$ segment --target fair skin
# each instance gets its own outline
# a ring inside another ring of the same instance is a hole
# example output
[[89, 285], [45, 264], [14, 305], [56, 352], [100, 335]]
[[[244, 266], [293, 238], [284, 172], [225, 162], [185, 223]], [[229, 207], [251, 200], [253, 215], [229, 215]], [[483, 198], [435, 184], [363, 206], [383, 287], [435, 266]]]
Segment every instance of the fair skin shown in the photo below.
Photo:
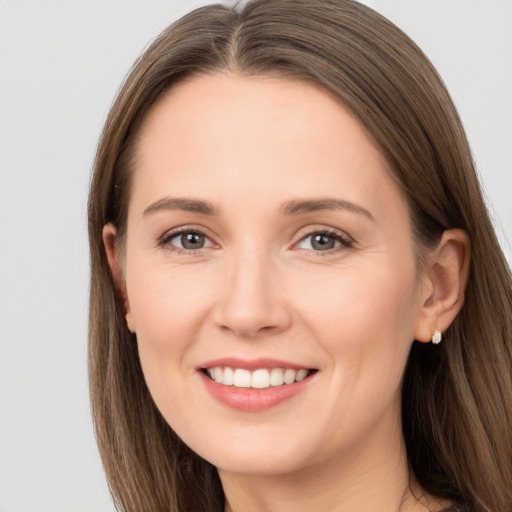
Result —
[[[110, 264], [125, 301], [127, 325], [137, 336], [141, 363], [152, 397], [165, 418], [186, 444], [218, 468], [226, 495], [228, 512], [353, 511], [439, 510], [445, 505], [426, 496], [419, 500], [411, 498], [406, 455], [400, 421], [400, 385], [412, 340], [430, 341], [433, 329], [445, 330], [462, 306], [469, 252], [466, 236], [458, 230], [446, 232], [437, 248], [429, 254], [427, 271], [418, 273], [407, 206], [378, 149], [359, 124], [334, 98], [310, 84], [269, 77], [247, 77], [221, 73], [194, 78], [178, 85], [156, 103], [145, 120], [136, 149], [126, 237], [119, 255], [115, 226], [105, 225], [104, 238]], [[286, 369], [301, 382], [268, 385], [273, 369], [281, 383]], [[415, 496], [422, 490], [412, 481]]]

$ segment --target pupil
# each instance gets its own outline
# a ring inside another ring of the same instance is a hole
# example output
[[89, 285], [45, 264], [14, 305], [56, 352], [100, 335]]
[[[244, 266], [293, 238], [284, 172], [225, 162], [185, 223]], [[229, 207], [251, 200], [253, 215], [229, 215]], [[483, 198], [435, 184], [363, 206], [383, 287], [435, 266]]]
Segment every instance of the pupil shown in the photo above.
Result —
[[204, 235], [197, 233], [188, 233], [183, 235], [182, 236], [182, 246], [186, 249], [193, 249], [202, 248], [204, 244]]
[[331, 236], [323, 234], [320, 234], [313, 237], [312, 245], [314, 249], [323, 250], [328, 250], [334, 248], [335, 242]]

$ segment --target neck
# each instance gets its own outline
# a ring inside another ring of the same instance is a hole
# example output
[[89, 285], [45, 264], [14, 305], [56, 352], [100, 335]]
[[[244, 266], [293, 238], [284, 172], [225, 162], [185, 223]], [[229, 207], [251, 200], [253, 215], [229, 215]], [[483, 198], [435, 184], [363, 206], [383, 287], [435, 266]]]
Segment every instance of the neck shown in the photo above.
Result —
[[363, 446], [351, 448], [342, 453], [333, 454], [330, 460], [289, 473], [280, 475], [267, 475], [241, 474], [218, 470], [226, 497], [226, 512], [309, 512], [313, 510], [328, 510], [332, 512], [373, 512], [377, 510], [384, 512], [418, 512], [442, 510], [443, 505], [428, 498], [410, 476], [401, 428], [383, 442], [380, 436], [366, 440]]

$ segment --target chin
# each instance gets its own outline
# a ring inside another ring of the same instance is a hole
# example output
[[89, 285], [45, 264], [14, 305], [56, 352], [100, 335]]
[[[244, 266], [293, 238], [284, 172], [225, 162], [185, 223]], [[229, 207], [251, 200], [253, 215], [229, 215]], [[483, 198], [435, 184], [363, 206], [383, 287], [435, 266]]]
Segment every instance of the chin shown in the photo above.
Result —
[[288, 455], [269, 455], [263, 458], [261, 455], [245, 456], [242, 457], [236, 454], [233, 454], [228, 456], [218, 457], [218, 460], [212, 462], [220, 472], [230, 473], [234, 473], [242, 475], [261, 476], [277, 476], [291, 474], [307, 467], [305, 461], [294, 460]]
[[302, 440], [288, 438], [286, 443], [281, 440], [260, 436], [249, 439], [228, 439], [210, 441], [206, 439], [198, 445], [193, 443], [188, 444], [196, 453], [222, 471], [232, 473], [251, 475], [272, 476], [290, 474], [315, 464], [319, 455], [318, 450], [312, 454], [309, 445]]

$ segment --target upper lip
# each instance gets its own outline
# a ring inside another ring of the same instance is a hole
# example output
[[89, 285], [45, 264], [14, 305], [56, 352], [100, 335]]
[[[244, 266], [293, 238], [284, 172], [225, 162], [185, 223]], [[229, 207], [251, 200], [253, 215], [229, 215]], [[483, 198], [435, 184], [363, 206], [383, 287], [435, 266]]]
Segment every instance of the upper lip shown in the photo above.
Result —
[[207, 361], [198, 366], [197, 370], [219, 367], [225, 367], [246, 369], [251, 371], [264, 368], [269, 369], [277, 368], [288, 369], [288, 368], [297, 370], [304, 369], [313, 369], [309, 366], [287, 361], [270, 358], [242, 359], [237, 358], [229, 357], [227, 358], [223, 358]]

